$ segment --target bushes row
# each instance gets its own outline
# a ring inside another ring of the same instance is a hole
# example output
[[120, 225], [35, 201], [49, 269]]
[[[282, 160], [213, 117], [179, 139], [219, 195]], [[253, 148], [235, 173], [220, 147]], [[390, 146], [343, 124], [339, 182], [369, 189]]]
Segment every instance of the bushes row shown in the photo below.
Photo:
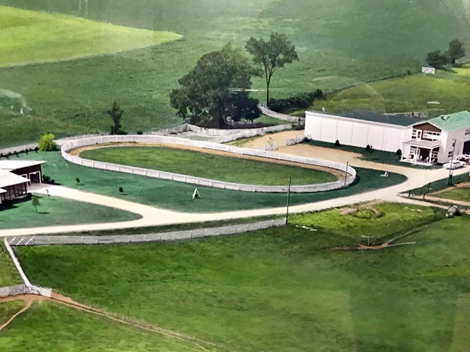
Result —
[[279, 112], [285, 112], [292, 109], [305, 109], [309, 107], [313, 102], [316, 99], [323, 97], [323, 93], [321, 89], [317, 89], [313, 92], [309, 93], [303, 93], [297, 94], [289, 98], [283, 99], [270, 99], [269, 106], [270, 109]]
[[39, 149], [38, 148], [38, 147], [33, 148], [25, 149], [19, 151], [13, 152], [9, 152], [5, 154], [1, 153], [0, 154], [0, 158], [4, 158], [9, 159], [9, 157], [14, 155], [18, 157], [19, 157], [19, 154], [23, 153], [28, 154], [29, 152], [33, 152], [33, 151], [37, 153]]

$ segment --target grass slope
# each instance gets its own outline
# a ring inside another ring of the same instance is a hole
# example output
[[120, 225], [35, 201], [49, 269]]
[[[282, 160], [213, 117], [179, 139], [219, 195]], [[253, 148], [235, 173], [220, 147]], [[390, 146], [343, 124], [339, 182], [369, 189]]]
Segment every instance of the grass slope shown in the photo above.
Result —
[[19, 65], [50, 61], [68, 60], [88, 56], [107, 54], [157, 45], [180, 38], [181, 36], [168, 32], [158, 32], [97, 22], [75, 17], [24, 10], [10, 7], [0, 6], [0, 16], [3, 20], [0, 24], [0, 66]]
[[[4, 246], [2, 239], [0, 242], [0, 287], [5, 287], [23, 284], [16, 268]], [[1, 326], [1, 321], [0, 324]]]
[[[457, 314], [470, 290], [468, 253], [470, 245], [466, 238], [470, 217], [462, 217], [438, 222], [405, 240], [417, 241], [416, 245], [364, 252], [345, 251], [331, 252], [323, 249], [352, 242], [347, 238], [323, 231], [312, 232], [291, 226], [242, 235], [185, 242], [122, 246], [63, 246], [24, 248], [18, 250], [24, 269], [37, 284], [55, 288], [81, 301], [132, 317], [161, 325], [245, 351], [421, 351], [446, 351], [452, 346], [462, 349], [466, 347], [462, 332], [468, 324], [463, 314]], [[114, 283], [108, 291], [109, 282]]]
[[333, 182], [337, 180], [335, 176], [326, 172], [305, 168], [237, 158], [185, 150], [162, 147], [112, 147], [89, 150], [80, 154], [82, 158], [94, 160], [170, 172], [228, 182], [247, 184], [270, 185], [285, 185], [290, 176], [293, 184], [309, 184]]
[[454, 187], [456, 188], [451, 188], [445, 191], [434, 194], [431, 195], [433, 196], [445, 199], [450, 199], [459, 201], [470, 202], [470, 187]]
[[47, 226], [64, 225], [71, 225], [93, 223], [128, 221], [139, 219], [140, 215], [108, 207], [74, 201], [65, 198], [55, 197], [40, 196], [40, 206], [38, 206], [38, 214], [29, 201], [15, 203], [11, 208], [2, 209], [0, 212], [0, 229]]
[[[467, 98], [470, 93], [470, 77], [449, 72], [438, 71], [435, 75], [418, 74], [360, 85], [327, 95], [325, 100], [315, 102], [309, 109], [319, 110], [323, 107], [329, 112], [333, 113], [338, 112], [364, 110], [362, 111], [392, 112], [423, 111], [428, 112], [432, 115], [447, 113], [470, 109], [470, 105]], [[427, 104], [436, 101], [441, 104]]]
[[[154, 179], [146, 177], [88, 168], [66, 162], [58, 152], [20, 154], [20, 159], [48, 161], [43, 167], [43, 173], [51, 177], [63, 185], [81, 190], [120, 198], [145, 204], [184, 211], [197, 212], [211, 212], [272, 207], [283, 207], [286, 203], [286, 195], [230, 191], [205, 187], [197, 187], [202, 197], [196, 200], [191, 199], [195, 186], [176, 182]], [[381, 178], [382, 171], [356, 168], [359, 176], [357, 184], [345, 189], [335, 191], [310, 194], [290, 194], [291, 205], [307, 203], [355, 194], [394, 185], [406, 181], [406, 176], [391, 173], [388, 178]], [[75, 181], [77, 177], [82, 181], [78, 186]], [[119, 187], [123, 187], [124, 193], [119, 193]]]
[[[79, 352], [83, 351], [92, 352], [111, 352], [115, 351], [126, 352], [178, 352], [199, 350], [195, 345], [154, 333], [148, 333], [113, 321], [49, 302], [45, 302], [39, 305], [34, 305], [18, 317], [4, 330], [0, 332], [0, 350], [5, 351], [14, 351], [19, 350], [45, 352]], [[213, 351], [210, 347], [207, 351]], [[1, 311], [3, 304], [0, 304]]]
[[0, 303], [0, 325], [1, 325], [5, 323], [17, 312], [22, 308], [23, 308], [24, 304], [22, 301], [13, 301], [11, 302], [4, 302]]
[[[184, 35], [185, 39], [150, 48], [108, 56], [73, 61], [0, 70], [2, 88], [21, 94], [33, 109], [31, 120], [45, 118], [55, 121], [57, 126], [36, 124], [24, 131], [22, 118], [12, 119], [5, 113], [0, 114], [0, 124], [9, 121], [9, 129], [0, 131], [0, 140], [3, 145], [37, 139], [40, 133], [50, 130], [58, 135], [109, 130], [110, 120], [103, 113], [116, 99], [126, 112], [123, 118], [124, 130], [154, 129], [176, 124], [181, 121], [169, 104], [168, 93], [178, 85], [177, 80], [191, 69], [199, 57], [210, 51], [217, 50], [230, 41], [241, 47], [251, 36], [266, 37], [273, 30], [286, 33], [298, 49], [300, 60], [277, 72], [272, 81], [272, 97], [285, 97], [298, 92], [320, 88], [325, 91], [342, 88], [360, 82], [382, 79], [404, 73], [408, 69], [417, 72], [424, 63], [426, 53], [437, 48], [444, 49], [451, 39], [458, 38], [467, 43], [469, 39], [467, 10], [461, 0], [424, 0], [396, 1], [370, 0], [334, 0], [327, 3], [320, 0], [242, 0], [235, 2], [212, 0], [191, 1], [147, 0], [95, 0], [89, 2], [89, 19], [152, 30], [172, 31]], [[76, 0], [3, 0], [2, 4], [31, 9], [82, 16]], [[260, 79], [254, 82], [254, 88], [264, 89], [264, 81]], [[260, 91], [256, 96], [264, 100], [264, 92]]]

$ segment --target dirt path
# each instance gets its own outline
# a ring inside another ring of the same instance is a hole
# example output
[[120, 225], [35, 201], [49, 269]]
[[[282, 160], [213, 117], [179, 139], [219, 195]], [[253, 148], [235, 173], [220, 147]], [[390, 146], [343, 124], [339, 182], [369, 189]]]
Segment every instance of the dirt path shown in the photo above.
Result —
[[257, 148], [269, 144], [270, 142], [274, 143], [278, 143], [280, 147], [286, 145], [286, 141], [289, 139], [304, 135], [304, 130], [299, 130], [297, 131], [287, 131], [271, 134], [267, 134], [251, 140], [244, 144], [243, 143], [243, 147], [250, 148]]
[[85, 151], [105, 148], [120, 147], [162, 147], [175, 149], [192, 151], [209, 154], [235, 158], [252, 160], [269, 163], [306, 168], [327, 172], [334, 175], [339, 180], [344, 180], [344, 172], [339, 170], [319, 166], [303, 164], [285, 161], [264, 158], [247, 155], [214, 150], [210, 149], [189, 146], [168, 144], [161, 144], [157, 143], [153, 144], [143, 143], [114, 143], [112, 144], [104, 144], [87, 146], [75, 149], [68, 153], [74, 156], [78, 156]]
[[191, 344], [199, 350], [203, 351], [207, 351], [207, 347], [214, 348], [221, 350], [229, 350], [223, 346], [185, 334], [159, 327], [155, 325], [132, 321], [131, 319], [127, 319], [111, 313], [79, 303], [68, 297], [53, 292], [51, 298], [34, 295], [23, 295], [0, 298], [0, 304], [3, 303], [15, 301], [22, 301], [26, 304], [21, 310], [16, 313], [4, 324], [0, 327], [0, 331], [5, 328], [18, 316], [30, 308], [33, 303], [42, 303], [45, 301], [49, 301], [67, 306], [68, 307], [87, 313], [95, 315], [129, 326], [149, 332], [156, 333]]

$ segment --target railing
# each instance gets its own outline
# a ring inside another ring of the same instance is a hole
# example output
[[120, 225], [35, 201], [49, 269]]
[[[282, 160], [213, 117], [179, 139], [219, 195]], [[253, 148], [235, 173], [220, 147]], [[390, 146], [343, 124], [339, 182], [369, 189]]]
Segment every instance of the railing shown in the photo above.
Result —
[[339, 170], [349, 175], [346, 179], [322, 184], [294, 185], [289, 189], [294, 193], [313, 193], [338, 189], [346, 187], [353, 183], [356, 177], [356, 170], [347, 165], [331, 161], [315, 159], [272, 152], [238, 147], [209, 142], [192, 140], [174, 137], [153, 135], [125, 135], [123, 136], [108, 136], [94, 137], [78, 140], [69, 141], [62, 146], [61, 151], [63, 158], [72, 163], [87, 167], [105, 170], [120, 172], [193, 184], [202, 186], [239, 191], [270, 193], [283, 193], [287, 191], [287, 186], [273, 186], [251, 185], [226, 182], [156, 170], [147, 169], [89, 160], [70, 155], [69, 151], [78, 148], [91, 145], [125, 142], [144, 143], [156, 143], [188, 146], [220, 151], [241, 155], [245, 155], [274, 160], [291, 162], [301, 164], [317, 166]]
[[259, 107], [263, 114], [268, 116], [282, 120], [291, 122], [297, 124], [304, 124], [305, 122], [305, 118], [303, 117], [297, 117], [284, 114], [276, 112], [264, 106], [259, 105]]
[[86, 245], [109, 244], [123, 244], [152, 242], [169, 241], [184, 240], [205, 237], [228, 235], [243, 233], [277, 227], [284, 226], [287, 221], [283, 218], [258, 222], [225, 226], [214, 228], [204, 228], [191, 230], [157, 233], [130, 235], [100, 236], [38, 236], [10, 237], [8, 241], [9, 245], [14, 246], [61, 245]]

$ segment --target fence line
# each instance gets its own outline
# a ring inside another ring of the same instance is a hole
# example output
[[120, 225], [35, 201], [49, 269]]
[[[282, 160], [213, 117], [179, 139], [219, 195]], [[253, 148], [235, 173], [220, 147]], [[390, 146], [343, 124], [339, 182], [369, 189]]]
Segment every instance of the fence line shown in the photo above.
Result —
[[287, 221], [283, 218], [251, 223], [230, 225], [214, 228], [204, 228], [191, 230], [144, 234], [128, 235], [100, 236], [42, 236], [9, 237], [9, 245], [14, 246], [62, 245], [86, 245], [109, 244], [120, 244], [141, 243], [182, 240], [206, 237], [228, 235], [243, 233], [277, 227], [284, 226]]
[[286, 121], [292, 122], [298, 124], [304, 124], [305, 122], [305, 118], [303, 117], [298, 117], [284, 114], [276, 112], [264, 106], [259, 105], [259, 107], [263, 114], [271, 117]]
[[448, 187], [452, 185], [464, 182], [470, 181], [470, 173], [465, 173], [458, 175], [453, 175], [449, 185], [449, 178], [446, 178], [431, 182], [424, 186], [410, 190], [406, 193], [410, 195], [424, 195], [428, 193], [437, 191]]
[[286, 142], [286, 146], [291, 146], [302, 143], [303, 142], [311, 139], [311, 136], [309, 135], [301, 135], [303, 136], [298, 136], [287, 140]]
[[356, 170], [347, 165], [331, 161], [309, 158], [253, 149], [243, 148], [209, 142], [192, 140], [174, 137], [154, 135], [130, 135], [114, 136], [105, 136], [69, 141], [62, 146], [61, 152], [64, 159], [72, 163], [87, 167], [120, 172], [193, 184], [202, 186], [239, 191], [270, 193], [283, 193], [287, 191], [287, 186], [269, 186], [241, 184], [221, 181], [155, 170], [89, 160], [70, 155], [68, 152], [74, 149], [91, 145], [116, 143], [121, 142], [150, 143], [157, 143], [188, 146], [220, 151], [241, 155], [245, 155], [274, 160], [285, 161], [301, 164], [319, 166], [339, 170], [348, 173], [347, 181], [341, 180], [322, 184], [294, 185], [290, 188], [292, 193], [312, 193], [332, 190], [346, 187], [353, 183], [356, 177]]

